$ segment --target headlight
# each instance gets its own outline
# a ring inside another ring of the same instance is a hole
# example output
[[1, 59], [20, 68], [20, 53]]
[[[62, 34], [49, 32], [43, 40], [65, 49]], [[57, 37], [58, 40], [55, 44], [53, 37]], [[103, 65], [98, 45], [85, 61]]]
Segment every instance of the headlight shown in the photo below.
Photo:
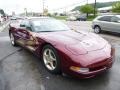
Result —
[[73, 71], [82, 72], [82, 73], [89, 72], [89, 68], [83, 68], [72, 66], [69, 68]]

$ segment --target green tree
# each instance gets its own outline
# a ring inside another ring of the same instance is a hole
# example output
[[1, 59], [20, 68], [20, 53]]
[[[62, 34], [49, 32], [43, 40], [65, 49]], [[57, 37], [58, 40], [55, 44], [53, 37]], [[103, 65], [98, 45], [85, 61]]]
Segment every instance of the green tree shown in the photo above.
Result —
[[59, 14], [56, 12], [53, 14], [56, 16]]
[[94, 7], [91, 5], [86, 4], [86, 5], [81, 6], [80, 8], [80, 12], [88, 14], [87, 15], [88, 18], [88, 15], [94, 13]]
[[4, 17], [5, 15], [4, 10], [2, 9], [0, 9], [0, 15], [1, 13]]
[[51, 18], [51, 13], [47, 13], [49, 14], [46, 16], [50, 16]]
[[112, 12], [119, 13], [120, 13], [120, 1], [119, 1], [115, 3], [114, 3], [112, 7]]

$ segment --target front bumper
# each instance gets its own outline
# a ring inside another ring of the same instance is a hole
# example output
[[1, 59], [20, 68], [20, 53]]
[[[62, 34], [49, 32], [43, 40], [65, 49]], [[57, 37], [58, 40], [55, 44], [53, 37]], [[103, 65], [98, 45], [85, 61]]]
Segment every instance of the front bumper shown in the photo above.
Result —
[[99, 67], [92, 68], [91, 67], [89, 72], [83, 72], [75, 71], [71, 70], [67, 71], [67, 75], [68, 74], [75, 77], [82, 79], [91, 78], [96, 76], [97, 75], [102, 73], [111, 68], [114, 62], [114, 56], [110, 57], [112, 58], [107, 59], [108, 62], [107, 62], [103, 65]]

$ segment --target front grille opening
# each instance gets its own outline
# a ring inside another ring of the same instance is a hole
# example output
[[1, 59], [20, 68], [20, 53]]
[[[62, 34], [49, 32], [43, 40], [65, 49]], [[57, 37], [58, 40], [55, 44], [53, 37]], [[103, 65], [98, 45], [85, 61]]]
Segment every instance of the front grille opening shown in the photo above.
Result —
[[91, 68], [88, 70], [93, 71], [99, 70], [105, 68], [105, 66], [101, 66], [97, 67]]

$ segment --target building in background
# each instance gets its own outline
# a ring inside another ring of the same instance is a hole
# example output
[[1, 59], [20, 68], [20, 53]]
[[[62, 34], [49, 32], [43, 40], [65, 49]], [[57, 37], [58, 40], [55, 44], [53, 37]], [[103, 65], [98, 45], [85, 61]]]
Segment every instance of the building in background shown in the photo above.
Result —
[[112, 6], [108, 6], [110, 7], [106, 7], [100, 8], [99, 7], [98, 12], [103, 13], [111, 13], [112, 9]]
[[13, 10], [12, 15], [13, 16], [15, 16], [15, 12]]

